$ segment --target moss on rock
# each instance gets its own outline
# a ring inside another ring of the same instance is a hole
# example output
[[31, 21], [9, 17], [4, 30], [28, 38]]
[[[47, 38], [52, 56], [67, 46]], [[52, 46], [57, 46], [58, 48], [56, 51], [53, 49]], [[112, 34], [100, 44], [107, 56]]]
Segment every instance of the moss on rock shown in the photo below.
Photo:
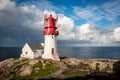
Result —
[[86, 72], [74, 71], [69, 71], [71, 70], [64, 72], [63, 74], [70, 77], [84, 77], [88, 74]]
[[43, 64], [40, 62], [37, 63], [33, 65], [33, 69], [34, 69], [30, 75], [24, 76], [17, 75], [12, 78], [13, 79], [32, 79], [42, 77], [48, 75], [50, 73], [52, 73], [60, 69], [59, 68], [57, 65], [53, 64], [47, 64], [45, 65], [45, 69], [42, 68]]

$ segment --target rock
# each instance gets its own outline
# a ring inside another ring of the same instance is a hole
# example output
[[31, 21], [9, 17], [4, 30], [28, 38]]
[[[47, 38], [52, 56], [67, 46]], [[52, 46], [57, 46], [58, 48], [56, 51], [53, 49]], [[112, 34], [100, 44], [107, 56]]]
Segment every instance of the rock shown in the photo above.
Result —
[[96, 70], [98, 67], [100, 71], [108, 66], [108, 65], [103, 62], [97, 61], [93, 61], [90, 65], [93, 70]]
[[40, 71], [40, 67], [39, 69], [38, 67], [34, 69], [35, 73], [38, 73]]
[[113, 73], [119, 75], [120, 75], [120, 61], [118, 61], [114, 63], [113, 66]]
[[30, 75], [32, 73], [33, 69], [31, 65], [26, 65], [28, 66], [23, 66], [20, 70], [20, 71], [19, 75], [22, 76]]
[[[49, 79], [51, 76], [52, 78], [58, 78], [59, 79], [59, 78], [64, 78], [64, 75], [62, 75], [63, 72], [68, 69], [67, 65], [64, 62], [61, 61], [61, 62], [56, 62], [57, 66], [59, 66], [59, 70], [53, 73], [49, 74], [47, 76], [45, 76], [45, 78], [48, 78]], [[44, 77], [43, 78], [44, 78]], [[43, 79], [44, 80], [44, 79]]]
[[35, 64], [39, 62], [39, 60], [38, 59], [34, 59], [30, 61], [29, 60], [29, 64], [33, 66]]
[[79, 59], [71, 58], [65, 58], [67, 59], [63, 59], [62, 61], [69, 65], [79, 65], [81, 61]]
[[7, 59], [5, 60], [0, 62], [0, 66], [5, 66], [9, 64], [9, 65], [13, 65], [11, 64], [13, 63], [15, 59], [13, 58], [9, 58], [11, 59]]
[[50, 64], [52, 63], [48, 61], [40, 60], [40, 61], [42, 65], [42, 69], [46, 69], [46, 65], [49, 64]]
[[28, 58], [21, 57], [17, 60], [21, 60], [28, 59]]
[[36, 68], [33, 70], [38, 71], [40, 70], [40, 68]]
[[[68, 70], [79, 71], [85, 71], [85, 70], [89, 72], [97, 70], [101, 70], [100, 71], [107, 67], [112, 70], [113, 68], [113, 72], [117, 74], [120, 74], [119, 72], [120, 70], [120, 62], [117, 61], [119, 60], [105, 59], [82, 59], [70, 58], [66, 58], [60, 59], [62, 60], [58, 62], [50, 60], [45, 60], [40, 58], [34, 59], [18, 58], [19, 59], [10, 58], [12, 59], [8, 59], [0, 62], [0, 79], [5, 80], [10, 78], [11, 77], [11, 78], [15, 76], [16, 78], [16, 75], [25, 76], [29, 75], [33, 72], [38, 73], [40, 71], [47, 69], [47, 64], [51, 64], [55, 65], [60, 69], [55, 72], [51, 72], [47, 75], [42, 77], [49, 77], [47, 78], [51, 77], [60, 78], [58, 77], [62, 78], [66, 75], [63, 74], [61, 74]], [[39, 68], [39, 64], [38, 65], [38, 67], [34, 67], [35, 63], [37, 65], [36, 63], [41, 63]], [[41, 78], [40, 77], [36, 75], [35, 77]], [[89, 69], [88, 71], [89, 67], [93, 69], [93, 70]], [[14, 76], [11, 76], [12, 74]]]

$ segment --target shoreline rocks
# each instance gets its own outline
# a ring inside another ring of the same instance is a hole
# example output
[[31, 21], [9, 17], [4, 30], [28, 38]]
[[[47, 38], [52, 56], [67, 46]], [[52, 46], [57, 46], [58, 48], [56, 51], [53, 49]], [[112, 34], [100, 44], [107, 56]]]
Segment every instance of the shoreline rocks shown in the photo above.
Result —
[[115, 64], [120, 62], [118, 61], [120, 60], [112, 59], [84, 59], [70, 58], [64, 57], [66, 58], [61, 58], [61, 61], [57, 62], [56, 62], [52, 60], [45, 60], [41, 58], [32, 59], [22, 58], [15, 58], [17, 59], [13, 58], [7, 59], [5, 60], [0, 62], [0, 79], [4, 80], [4, 79], [21, 78], [19, 79], [24, 78], [27, 76], [32, 75], [30, 74], [34, 75], [33, 78], [35, 77], [35, 79], [47, 78], [51, 77], [58, 78], [58, 77], [61, 78], [71, 77], [67, 75], [71, 74], [70, 75], [74, 73], [74, 74], [78, 75], [78, 72], [80, 75], [80, 72], [85, 72], [83, 73], [88, 74], [92, 72], [106, 72], [118, 74], [118, 73], [120, 70], [118, 71], [117, 71], [120, 66], [120, 64]]

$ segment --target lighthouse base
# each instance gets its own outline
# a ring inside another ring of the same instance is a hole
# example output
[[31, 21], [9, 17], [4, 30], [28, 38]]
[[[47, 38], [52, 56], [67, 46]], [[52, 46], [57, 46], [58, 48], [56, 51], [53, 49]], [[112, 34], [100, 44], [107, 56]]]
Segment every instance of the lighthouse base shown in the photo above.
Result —
[[59, 55], [57, 54], [47, 57], [45, 56], [49, 56], [44, 54], [42, 56], [43, 59], [51, 59], [55, 61], [60, 61]]
[[57, 52], [56, 37], [56, 35], [45, 35], [45, 40], [44, 53], [42, 54], [42, 58], [45, 59], [51, 59], [56, 61], [60, 61], [59, 54]]

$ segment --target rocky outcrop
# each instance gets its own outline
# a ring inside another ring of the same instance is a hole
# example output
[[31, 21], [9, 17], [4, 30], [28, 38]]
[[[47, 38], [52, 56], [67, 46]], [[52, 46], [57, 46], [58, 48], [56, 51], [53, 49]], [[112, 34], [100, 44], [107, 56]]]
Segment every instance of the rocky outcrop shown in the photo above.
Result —
[[84, 62], [80, 60], [75, 58], [66, 58], [62, 60], [63, 62], [69, 65], [76, 65], [76, 66], [80, 64], [80, 62]]
[[[116, 64], [120, 61], [119, 60], [107, 59], [84, 59], [68, 58], [62, 58], [61, 61], [57, 62], [50, 60], [45, 60], [40, 58], [34, 59], [18, 58], [19, 59], [10, 58], [12, 59], [8, 59], [0, 62], [0, 78], [1, 80], [19, 78], [21, 79], [25, 78], [29, 78], [26, 76], [31, 76], [31, 78], [38, 79], [53, 77], [56, 78], [56, 77], [59, 78], [65, 78], [70, 76], [68, 75], [75, 73], [75, 74], [79, 73], [80, 72], [85, 72], [85, 74], [88, 74], [92, 72], [115, 72], [113, 73], [119, 74], [118, 70], [120, 70], [119, 68], [120, 66], [119, 66], [120, 64]], [[75, 72], [78, 72], [76, 73]]]
[[90, 67], [93, 71], [97, 70], [101, 71], [106, 68], [110, 68], [112, 71], [113, 67], [113, 64], [119, 60], [107, 59], [82, 59], [70, 58], [66, 58], [62, 60], [64, 62], [68, 65], [70, 65], [74, 66], [72, 65], [81, 66], [85, 65], [85, 64], [90, 66]]
[[20, 71], [19, 74], [21, 76], [26, 76], [31, 74], [33, 70], [33, 69], [31, 65], [24, 65], [26, 66], [22, 66], [19, 71]]

